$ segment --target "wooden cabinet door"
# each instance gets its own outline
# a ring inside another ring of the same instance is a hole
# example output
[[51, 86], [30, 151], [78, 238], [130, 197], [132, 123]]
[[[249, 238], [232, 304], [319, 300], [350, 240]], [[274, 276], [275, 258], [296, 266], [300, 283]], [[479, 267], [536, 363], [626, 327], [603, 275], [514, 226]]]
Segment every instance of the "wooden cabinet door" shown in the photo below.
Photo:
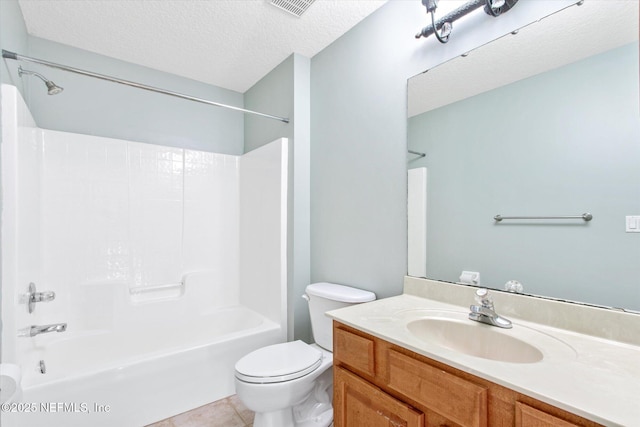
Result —
[[[387, 352], [388, 368], [388, 388], [402, 395], [410, 397], [423, 410], [428, 409], [427, 415], [428, 425], [450, 425], [454, 422], [456, 426], [467, 427], [488, 427], [488, 398], [489, 392], [487, 387], [478, 385], [416, 359], [391, 349]], [[431, 411], [450, 421], [446, 423], [442, 421], [432, 424]]]
[[375, 347], [373, 339], [360, 336], [343, 329], [334, 327], [333, 331], [334, 345], [334, 360], [339, 361], [343, 364], [347, 365], [357, 372], [373, 378], [375, 375]]
[[424, 427], [424, 415], [403, 402], [399, 401], [367, 382], [346, 370], [339, 367], [334, 367], [334, 427]]
[[516, 427], [578, 427], [578, 425], [570, 422], [565, 421], [557, 417], [546, 412], [541, 411], [520, 402], [516, 402], [515, 407], [515, 411]]

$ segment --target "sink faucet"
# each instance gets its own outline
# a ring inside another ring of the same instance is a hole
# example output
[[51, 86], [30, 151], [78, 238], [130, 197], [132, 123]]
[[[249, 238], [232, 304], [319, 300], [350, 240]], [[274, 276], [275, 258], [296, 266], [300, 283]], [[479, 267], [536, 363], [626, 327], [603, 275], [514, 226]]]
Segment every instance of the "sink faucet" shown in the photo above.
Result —
[[471, 305], [470, 308], [469, 319], [494, 326], [505, 328], [512, 328], [512, 321], [498, 315], [495, 311], [493, 302], [488, 290], [485, 288], [481, 288], [476, 291], [475, 299], [479, 305]]
[[54, 324], [38, 326], [39, 325], [33, 325], [20, 331], [19, 336], [29, 337], [33, 337], [40, 334], [52, 332], [62, 332], [66, 331], [67, 325], [66, 323], [60, 323], [58, 324]]

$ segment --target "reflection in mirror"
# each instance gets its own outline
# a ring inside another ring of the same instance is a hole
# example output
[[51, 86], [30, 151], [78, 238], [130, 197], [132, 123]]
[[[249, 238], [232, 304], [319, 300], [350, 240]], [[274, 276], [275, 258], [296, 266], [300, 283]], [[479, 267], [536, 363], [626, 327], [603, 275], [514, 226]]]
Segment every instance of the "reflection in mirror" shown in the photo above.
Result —
[[[572, 6], [491, 43], [409, 80], [408, 150], [425, 153], [423, 158], [409, 154], [408, 169], [426, 168], [426, 252], [422, 277], [459, 283], [462, 272], [479, 272], [480, 285], [501, 289], [509, 288], [530, 294], [640, 311], [640, 226], [627, 217], [640, 216], [640, 124], [638, 56], [638, 2], [622, 0], [601, 1], [588, 0], [581, 6]], [[494, 216], [575, 216], [579, 218], [494, 220]], [[594, 216], [590, 222], [579, 217], [586, 212]], [[413, 253], [410, 238], [409, 260]]]

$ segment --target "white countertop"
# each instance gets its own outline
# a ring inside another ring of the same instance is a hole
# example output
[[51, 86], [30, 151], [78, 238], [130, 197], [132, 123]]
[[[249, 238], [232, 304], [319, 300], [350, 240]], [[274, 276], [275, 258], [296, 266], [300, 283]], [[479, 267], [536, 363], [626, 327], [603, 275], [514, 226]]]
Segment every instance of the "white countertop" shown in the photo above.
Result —
[[[370, 334], [461, 370], [493, 382], [607, 426], [640, 426], [640, 346], [625, 343], [509, 317], [513, 322], [513, 328], [504, 331], [539, 348], [545, 357], [537, 363], [508, 363], [471, 356], [417, 339], [406, 327], [407, 319], [412, 320], [436, 311], [468, 312], [468, 307], [406, 294], [328, 312], [329, 317]], [[496, 311], [501, 315], [500, 306], [496, 305]], [[471, 290], [470, 302], [474, 303]]]

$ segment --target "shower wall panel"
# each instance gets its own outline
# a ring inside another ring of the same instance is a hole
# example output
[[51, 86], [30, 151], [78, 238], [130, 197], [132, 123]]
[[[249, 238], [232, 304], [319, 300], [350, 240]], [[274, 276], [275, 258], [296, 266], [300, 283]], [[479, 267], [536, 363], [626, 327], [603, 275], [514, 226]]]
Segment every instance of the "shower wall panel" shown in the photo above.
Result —
[[116, 292], [130, 293], [130, 303], [142, 303], [180, 296], [187, 292], [203, 292], [196, 301], [206, 301], [208, 307], [238, 304], [238, 289], [228, 283], [237, 283], [238, 259], [238, 157], [91, 136], [44, 130], [42, 134], [42, 229], [43, 277], [47, 277], [47, 286], [55, 289], [68, 306], [66, 321], [92, 329], [112, 329], [116, 320], [113, 313], [118, 311]]
[[183, 242], [184, 206], [183, 202], [184, 192], [184, 150], [175, 148], [136, 143], [128, 143], [129, 151], [129, 181], [131, 257], [133, 277], [129, 280], [130, 286], [153, 286], [178, 283], [182, 281], [184, 273], [183, 264]]
[[[239, 234], [239, 167], [240, 157], [199, 151], [185, 150], [184, 233], [183, 247], [184, 269], [187, 274], [187, 286], [192, 285], [202, 287], [203, 297], [197, 303], [203, 309], [213, 309], [238, 301]], [[213, 282], [217, 286], [209, 286]]]
[[[40, 149], [42, 153], [42, 180], [41, 184], [42, 198], [41, 216], [42, 230], [43, 276], [47, 278], [47, 285], [61, 290], [72, 284], [85, 285], [126, 282], [132, 277], [130, 258], [131, 250], [129, 231], [130, 209], [127, 152], [127, 142], [46, 130], [41, 132]], [[68, 298], [71, 292], [59, 292], [57, 297]]]
[[[287, 223], [288, 139], [282, 138], [271, 143], [256, 149], [242, 156], [240, 163], [240, 230], [239, 234], [240, 254], [240, 300], [242, 304], [260, 313], [276, 323], [286, 324], [287, 314]], [[283, 339], [287, 338], [286, 331]]]
[[[29, 282], [40, 279], [40, 253], [38, 246], [40, 239], [39, 217], [40, 201], [40, 177], [37, 171], [40, 165], [40, 153], [37, 149], [37, 131], [35, 122], [15, 87], [2, 84], [2, 143], [1, 147], [2, 195], [3, 201], [1, 215], [2, 233], [2, 265], [1, 269], [2, 285], [2, 343], [1, 350], [3, 362], [17, 363], [16, 348], [18, 341], [15, 332], [19, 325], [27, 324], [29, 314], [23, 304], [18, 311], [15, 303], [27, 289]], [[4, 203], [4, 200], [13, 200], [11, 204]], [[18, 157], [23, 160], [18, 164]], [[19, 187], [25, 191], [18, 192]], [[19, 139], [22, 144], [16, 144]]]

